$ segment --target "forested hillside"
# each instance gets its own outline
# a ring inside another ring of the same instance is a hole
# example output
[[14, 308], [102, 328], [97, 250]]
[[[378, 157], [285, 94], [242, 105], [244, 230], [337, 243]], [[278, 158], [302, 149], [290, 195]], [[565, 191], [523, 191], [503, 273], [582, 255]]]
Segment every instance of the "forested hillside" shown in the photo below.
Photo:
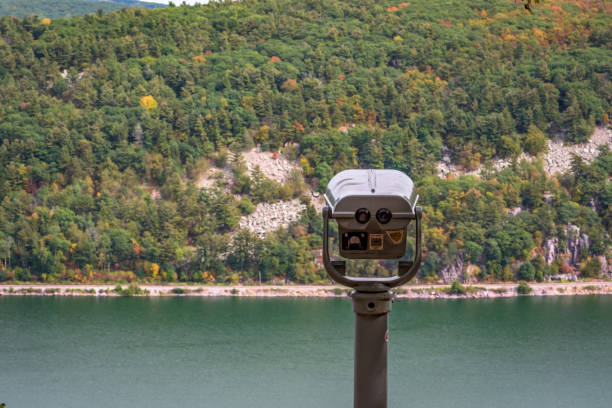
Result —
[[41, 18], [48, 18], [52, 19], [83, 15], [89, 13], [95, 13], [99, 10], [106, 12], [132, 6], [150, 8], [156, 8], [165, 7], [165, 5], [156, 3], [141, 2], [137, 0], [0, 0], [0, 16], [7, 16], [24, 17], [27, 15], [37, 15]]
[[[310, 201], [309, 189], [322, 191], [333, 173], [352, 167], [394, 168], [405, 172], [416, 180], [425, 214], [425, 247], [424, 278], [433, 280], [451, 268], [480, 280], [544, 279], [550, 274], [579, 272], [583, 276], [599, 276], [610, 250], [612, 223], [612, 152], [604, 146], [592, 164], [575, 157], [569, 173], [547, 175], [540, 161], [514, 161], [510, 167], [497, 172], [487, 163], [497, 157], [516, 158], [524, 151], [536, 156], [545, 153], [547, 139], [554, 136], [573, 144], [587, 140], [596, 126], [608, 126], [612, 97], [612, 18], [604, 3], [585, 1], [546, 1], [531, 14], [510, 0], [418, 0], [405, 3], [363, 0], [250, 1], [156, 10], [132, 9], [47, 22], [34, 17], [0, 19], [0, 251], [2, 280], [174, 280], [215, 282], [282, 279], [315, 283], [326, 276], [319, 263], [321, 221]], [[298, 222], [260, 239], [247, 229], [236, 231], [240, 217], [252, 212], [256, 204], [300, 197], [308, 207]], [[249, 173], [239, 154], [257, 144], [298, 162], [302, 170], [281, 183], [266, 178], [261, 172]], [[485, 167], [482, 177], [438, 178], [436, 167], [444, 148], [450, 149], [454, 163], [466, 169]], [[212, 165], [222, 167], [232, 158], [228, 173], [208, 188], [198, 188], [194, 181]], [[370, 261], [360, 267], [365, 274], [385, 274], [382, 266]]]

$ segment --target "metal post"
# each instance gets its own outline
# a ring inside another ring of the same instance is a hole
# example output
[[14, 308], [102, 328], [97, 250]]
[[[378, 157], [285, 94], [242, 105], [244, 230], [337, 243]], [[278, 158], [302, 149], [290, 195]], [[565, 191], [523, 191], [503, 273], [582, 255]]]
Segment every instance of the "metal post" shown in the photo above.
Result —
[[394, 294], [390, 291], [373, 293], [354, 291], [350, 294], [353, 300], [353, 310], [355, 314], [355, 345], [354, 378], [354, 408], [387, 408], [387, 364], [388, 342], [388, 313], [390, 312]]

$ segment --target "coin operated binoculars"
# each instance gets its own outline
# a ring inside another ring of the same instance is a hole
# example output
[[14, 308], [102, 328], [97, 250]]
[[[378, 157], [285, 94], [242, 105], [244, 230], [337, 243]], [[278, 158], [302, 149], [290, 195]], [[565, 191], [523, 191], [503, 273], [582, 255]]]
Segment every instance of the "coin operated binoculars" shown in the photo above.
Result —
[[[329, 181], [325, 197], [327, 206], [323, 208], [323, 261], [330, 278], [335, 282], [354, 289], [351, 293], [355, 321], [354, 408], [387, 408], [387, 399], [388, 314], [391, 310], [394, 294], [391, 289], [406, 283], [414, 277], [420, 265], [422, 256], [421, 229], [422, 208], [415, 205], [418, 199], [412, 180], [402, 172], [391, 170], [347, 170], [339, 173]], [[397, 275], [389, 277], [353, 277], [346, 274], [346, 261], [329, 259], [329, 219], [337, 220], [338, 228], [338, 238], [339, 252], [342, 257], [352, 259], [399, 259], [405, 255], [408, 225], [415, 220], [415, 253], [412, 261], [398, 261]]]

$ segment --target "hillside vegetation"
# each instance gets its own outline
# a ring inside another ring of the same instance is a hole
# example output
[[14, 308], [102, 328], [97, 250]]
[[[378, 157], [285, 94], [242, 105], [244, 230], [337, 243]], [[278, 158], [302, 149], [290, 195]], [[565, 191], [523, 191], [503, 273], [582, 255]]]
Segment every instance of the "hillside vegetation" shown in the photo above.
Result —
[[108, 1], [95, 0], [0, 0], [0, 16], [7, 16], [24, 17], [28, 15], [37, 15], [41, 18], [46, 18], [55, 19], [94, 13], [101, 11], [106, 12], [132, 6], [150, 8], [155, 8], [166, 7], [162, 4], [142, 2], [135, 0], [106, 0]]
[[[425, 214], [425, 279], [435, 280], [443, 269], [460, 264], [477, 280], [543, 279], [560, 271], [598, 277], [609, 253], [612, 224], [612, 152], [604, 146], [593, 164], [575, 158], [569, 174], [547, 176], [540, 162], [517, 162], [502, 171], [487, 170], [482, 177], [438, 178], [435, 166], [446, 146], [456, 164], [470, 170], [499, 157], [517, 158], [520, 153], [543, 154], [548, 136], [560, 136], [570, 143], [585, 141], [597, 126], [608, 126], [612, 96], [612, 19], [601, 3], [584, 1], [545, 2], [531, 14], [511, 1], [416, 0], [409, 3], [336, 0], [273, 1], [263, 0], [154, 10], [132, 9], [47, 22], [34, 17], [0, 19], [0, 251], [3, 280], [132, 280], [237, 281], [282, 279], [315, 283], [326, 276], [317, 260], [321, 243], [321, 221], [308, 197], [310, 189], [322, 191], [333, 173], [352, 167], [394, 168], [405, 172], [416, 180]], [[261, 239], [247, 230], [236, 231], [240, 217], [252, 213], [256, 204], [300, 197], [308, 205], [299, 222]], [[279, 150], [302, 166], [284, 184], [248, 172], [239, 154], [256, 144], [273, 151]], [[193, 181], [213, 164], [223, 168], [233, 156], [229, 173], [209, 188], [199, 189]], [[382, 265], [370, 261], [359, 265], [361, 274], [386, 274]], [[574, 254], [564, 255], [568, 243], [581, 242]], [[555, 259], [546, 259], [553, 245]]]

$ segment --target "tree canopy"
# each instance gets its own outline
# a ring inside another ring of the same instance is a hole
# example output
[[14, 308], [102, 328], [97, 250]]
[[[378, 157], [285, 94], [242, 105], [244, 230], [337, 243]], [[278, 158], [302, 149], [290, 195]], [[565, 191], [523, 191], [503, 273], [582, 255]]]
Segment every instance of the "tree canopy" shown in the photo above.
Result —
[[[47, 21], [38, 16], [0, 18], [0, 253], [3, 279], [76, 280], [130, 279], [215, 281], [273, 279], [315, 282], [325, 276], [317, 259], [321, 236], [320, 215], [310, 206], [297, 223], [261, 239], [237, 228], [239, 219], [259, 203], [302, 196], [307, 191], [300, 182], [280, 184], [233, 164], [232, 179], [209, 188], [197, 188], [194, 179], [213, 162], [220, 164], [256, 143], [271, 151], [281, 150], [300, 163], [308, 187], [321, 191], [334, 173], [350, 167], [395, 168], [416, 179], [425, 211], [426, 270], [433, 273], [459, 256], [481, 266], [481, 279], [504, 279], [504, 270], [541, 252], [544, 240], [555, 237], [565, 243], [567, 224], [578, 225], [592, 240], [584, 258], [608, 254], [612, 224], [612, 188], [610, 184], [612, 153], [604, 148], [592, 165], [576, 159], [569, 174], [550, 178], [539, 163], [514, 162], [509, 168], [479, 179], [473, 176], [439, 179], [435, 165], [447, 148], [456, 164], [471, 170], [497, 157], [515, 158], [522, 152], [543, 153], [549, 135], [563, 134], [568, 144], [587, 140], [595, 127], [608, 125], [612, 98], [611, 16], [602, 6], [585, 1], [545, 2], [530, 14], [505, 0], [385, 2], [336, 0], [249, 0], [152, 10], [136, 8]], [[375, 264], [363, 266], [365, 273], [386, 273]]]

